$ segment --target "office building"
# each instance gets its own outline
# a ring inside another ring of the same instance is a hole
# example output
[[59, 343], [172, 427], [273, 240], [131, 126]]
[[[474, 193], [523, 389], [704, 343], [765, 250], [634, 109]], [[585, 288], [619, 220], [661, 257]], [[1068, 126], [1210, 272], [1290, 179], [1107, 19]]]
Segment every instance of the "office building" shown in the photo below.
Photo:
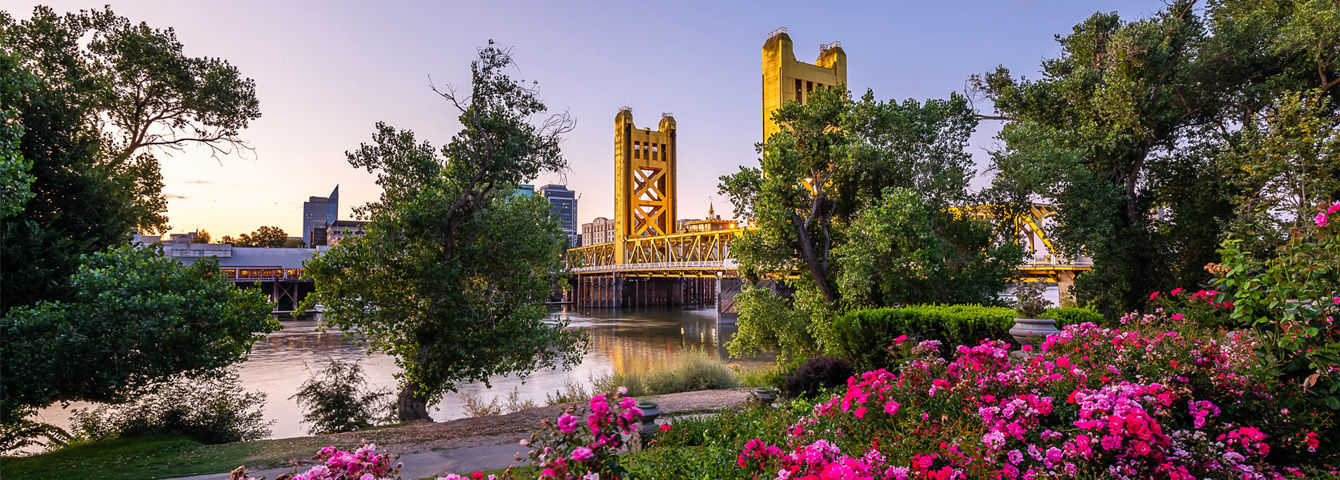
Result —
[[539, 188], [540, 194], [551, 203], [551, 212], [559, 222], [562, 231], [566, 237], [566, 246], [569, 248], [577, 246], [578, 240], [577, 222], [578, 202], [575, 191], [567, 189], [566, 185], [550, 184]]
[[338, 184], [328, 197], [309, 197], [309, 201], [303, 203], [303, 227], [302, 236], [307, 245], [319, 245], [324, 243], [313, 237], [313, 230], [323, 228], [334, 223], [337, 219], [338, 209], [338, 197], [339, 189]]
[[597, 217], [591, 222], [582, 224], [581, 235], [581, 246], [587, 246], [614, 242], [614, 220], [604, 217]]

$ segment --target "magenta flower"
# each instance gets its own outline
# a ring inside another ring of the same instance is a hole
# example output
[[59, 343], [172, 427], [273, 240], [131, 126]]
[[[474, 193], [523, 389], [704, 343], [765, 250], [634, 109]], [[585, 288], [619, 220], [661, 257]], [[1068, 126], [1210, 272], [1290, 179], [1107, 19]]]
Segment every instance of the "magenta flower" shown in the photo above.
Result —
[[1159, 295], [1159, 292], [1155, 291], [1157, 292], [1154, 292], [1149, 295], [1149, 299], [1153, 300], [1154, 299]]
[[1328, 216], [1324, 213], [1318, 213], [1314, 220], [1317, 226], [1326, 226], [1328, 223]]
[[595, 457], [593, 453], [590, 449], [585, 447], [577, 447], [573, 449], [571, 457], [575, 461], [581, 462]]
[[579, 420], [575, 417], [567, 413], [563, 413], [559, 418], [557, 422], [557, 426], [563, 433], [570, 434], [574, 433], [578, 424]]

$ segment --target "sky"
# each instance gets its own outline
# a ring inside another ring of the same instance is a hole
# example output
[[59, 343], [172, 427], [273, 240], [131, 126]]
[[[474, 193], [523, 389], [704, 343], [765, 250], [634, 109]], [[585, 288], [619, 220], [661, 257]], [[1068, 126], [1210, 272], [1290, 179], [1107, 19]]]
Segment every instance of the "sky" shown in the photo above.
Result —
[[[206, 229], [215, 236], [237, 235], [267, 224], [299, 236], [303, 202], [340, 186], [340, 219], [352, 218], [353, 207], [376, 199], [380, 191], [371, 173], [349, 166], [344, 153], [369, 140], [376, 122], [384, 121], [440, 146], [459, 128], [454, 111], [429, 86], [464, 85], [469, 81], [469, 63], [490, 39], [512, 50], [516, 77], [538, 81], [540, 95], [552, 111], [567, 111], [577, 122], [562, 146], [570, 168], [560, 175], [542, 175], [534, 184], [564, 183], [579, 194], [579, 222], [613, 214], [614, 118], [621, 106], [631, 106], [636, 126], [654, 128], [662, 112], [672, 112], [678, 125], [679, 216], [700, 219], [714, 200], [717, 212], [730, 216], [729, 201], [716, 194], [717, 177], [757, 163], [754, 145], [762, 135], [760, 49], [770, 31], [786, 26], [799, 60], [813, 62], [820, 44], [840, 40], [848, 58], [848, 84], [858, 95], [871, 88], [879, 99], [942, 98], [964, 90], [967, 77], [1004, 65], [1017, 75], [1036, 77], [1040, 62], [1060, 52], [1054, 39], [1096, 11], [1118, 11], [1125, 19], [1147, 16], [1163, 6], [1160, 0], [1091, 2], [1077, 0], [772, 2], [379, 1], [216, 1], [42, 1], [59, 12], [110, 6], [118, 15], [159, 28], [174, 28], [188, 56], [222, 57], [255, 82], [262, 115], [240, 134], [255, 150], [216, 158], [203, 148], [161, 155], [171, 232]], [[999, 123], [986, 120], [972, 137], [969, 148], [979, 166], [978, 186], [989, 182], [988, 162]], [[30, 16], [34, 2], [7, 0], [3, 8], [20, 19]]]

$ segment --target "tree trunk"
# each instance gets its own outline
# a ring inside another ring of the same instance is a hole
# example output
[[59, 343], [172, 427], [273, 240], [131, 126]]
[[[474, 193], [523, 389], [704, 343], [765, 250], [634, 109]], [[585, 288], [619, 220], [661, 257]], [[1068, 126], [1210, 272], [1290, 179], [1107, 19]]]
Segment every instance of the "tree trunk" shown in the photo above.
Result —
[[804, 223], [797, 215], [793, 215], [792, 221], [796, 228], [802, 259], [807, 266], [821, 293], [828, 302], [836, 302], [841, 298], [829, 280], [827, 272], [812, 244]]
[[415, 393], [415, 386], [412, 382], [407, 382], [400, 392], [397, 402], [397, 410], [399, 421], [404, 422], [422, 420], [432, 421], [428, 414], [426, 407], [428, 402]]

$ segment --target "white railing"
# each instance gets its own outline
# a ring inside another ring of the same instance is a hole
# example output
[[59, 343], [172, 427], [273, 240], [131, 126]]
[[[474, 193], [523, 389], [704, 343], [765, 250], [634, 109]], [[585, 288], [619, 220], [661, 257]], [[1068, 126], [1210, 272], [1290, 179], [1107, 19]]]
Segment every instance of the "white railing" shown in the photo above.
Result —
[[603, 272], [611, 272], [636, 270], [640, 271], [649, 270], [663, 270], [667, 271], [697, 269], [711, 269], [716, 270], [735, 269], [735, 261], [699, 261], [695, 262], [665, 262], [643, 263], [603, 266], [593, 266], [572, 268], [570, 271], [574, 273]]

